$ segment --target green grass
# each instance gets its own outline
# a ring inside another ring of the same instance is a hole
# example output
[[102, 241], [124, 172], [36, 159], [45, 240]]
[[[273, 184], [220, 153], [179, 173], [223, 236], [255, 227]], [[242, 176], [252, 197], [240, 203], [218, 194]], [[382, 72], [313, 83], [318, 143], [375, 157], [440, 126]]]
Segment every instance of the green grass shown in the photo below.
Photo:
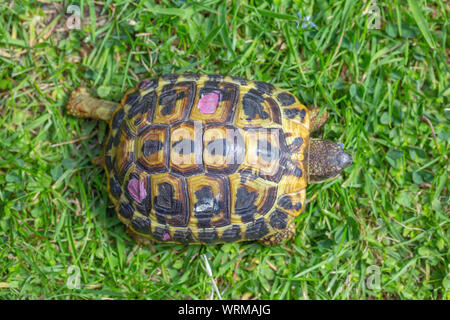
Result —
[[[448, 178], [449, 134], [448, 5], [445, 1], [395, 0], [378, 2], [381, 15], [381, 29], [371, 29], [366, 12], [371, 1], [296, 1], [292, 2], [234, 1], [160, 1], [156, 4], [142, 0], [131, 1], [105, 0], [105, 5], [82, 0], [82, 30], [67, 30], [66, 23], [71, 14], [63, 14], [69, 3], [26, 0], [0, 3], [0, 299], [204, 299], [210, 296], [212, 286], [201, 256], [206, 254], [221, 297], [229, 299], [450, 299], [449, 250], [449, 187]], [[124, 91], [142, 79], [169, 73], [186, 71], [202, 73], [222, 73], [270, 82], [291, 91], [307, 106], [321, 106], [330, 113], [330, 121], [317, 136], [343, 143], [353, 155], [354, 163], [338, 178], [329, 182], [309, 186], [307, 196], [311, 201], [297, 221], [297, 236], [280, 246], [265, 247], [257, 243], [241, 243], [213, 246], [154, 245], [150, 248], [137, 246], [125, 233], [108, 200], [104, 172], [89, 161], [100, 154], [107, 128], [106, 124], [67, 116], [64, 108], [69, 92], [81, 85], [89, 87], [100, 97], [118, 101]], [[72, 265], [80, 269], [81, 289], [69, 289], [71, 270]], [[379, 267], [380, 288], [366, 286], [372, 266]], [[308, 15], [317, 27], [297, 28], [297, 12]]]

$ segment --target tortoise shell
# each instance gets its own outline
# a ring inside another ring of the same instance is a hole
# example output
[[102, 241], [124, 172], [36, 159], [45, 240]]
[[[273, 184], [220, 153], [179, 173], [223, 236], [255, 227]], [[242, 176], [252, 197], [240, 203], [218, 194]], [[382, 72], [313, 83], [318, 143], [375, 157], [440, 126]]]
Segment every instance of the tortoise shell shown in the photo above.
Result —
[[269, 239], [286, 229], [294, 218], [300, 214], [304, 205], [307, 180], [305, 176], [305, 152], [309, 139], [309, 122], [308, 109], [292, 94], [265, 82], [249, 81], [240, 78], [220, 75], [173, 74], [143, 81], [125, 95], [110, 121], [110, 133], [105, 145], [105, 163], [108, 181], [108, 191], [121, 220], [138, 236], [164, 242], [187, 243], [219, 243], [263, 239]]

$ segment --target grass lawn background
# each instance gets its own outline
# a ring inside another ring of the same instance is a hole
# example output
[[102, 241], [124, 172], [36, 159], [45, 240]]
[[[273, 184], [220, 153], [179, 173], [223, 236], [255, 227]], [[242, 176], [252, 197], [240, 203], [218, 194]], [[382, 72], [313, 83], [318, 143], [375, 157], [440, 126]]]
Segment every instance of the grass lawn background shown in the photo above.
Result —
[[[449, 146], [448, 21], [449, 4], [444, 1], [396, 0], [377, 2], [381, 16], [379, 29], [373, 28], [368, 12], [373, 1], [183, 1], [81, 1], [81, 30], [67, 28], [71, 15], [65, 12], [70, 2], [30, 1], [0, 1], [0, 299], [142, 299], [210, 299], [212, 286], [201, 257], [206, 256], [221, 296], [230, 299], [450, 299], [448, 164]], [[307, 192], [309, 204], [297, 219], [297, 235], [280, 246], [266, 247], [256, 243], [240, 243], [212, 246], [155, 245], [150, 248], [137, 246], [126, 234], [108, 199], [104, 171], [90, 162], [93, 157], [101, 155], [101, 144], [107, 132], [107, 124], [68, 116], [64, 107], [69, 93], [80, 85], [88, 87], [99, 97], [119, 101], [123, 93], [140, 80], [174, 72], [221, 73], [269, 82], [292, 92], [307, 106], [321, 106], [330, 113], [330, 120], [317, 137], [342, 142], [353, 155], [354, 163], [337, 179], [322, 184], [310, 185]], [[68, 285], [78, 269], [80, 273], [80, 289], [70, 289]], [[376, 274], [380, 274], [380, 286], [366, 286]], [[310, 17], [316, 28], [305, 20], [298, 23], [297, 13]]]

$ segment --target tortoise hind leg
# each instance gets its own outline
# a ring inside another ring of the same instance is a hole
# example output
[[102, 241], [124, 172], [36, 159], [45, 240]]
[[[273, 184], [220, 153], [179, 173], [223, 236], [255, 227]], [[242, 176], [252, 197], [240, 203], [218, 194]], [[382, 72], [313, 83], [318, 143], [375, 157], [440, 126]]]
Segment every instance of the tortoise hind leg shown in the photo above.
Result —
[[70, 96], [67, 104], [68, 114], [73, 115], [79, 117], [88, 118], [92, 118], [100, 120], [109, 121], [111, 118], [113, 113], [119, 104], [114, 102], [94, 98], [89, 94], [85, 88], [78, 88], [72, 92]]
[[259, 241], [263, 244], [269, 246], [277, 245], [283, 242], [288, 239], [292, 238], [296, 232], [296, 228], [294, 223], [293, 223], [288, 226], [288, 227], [281, 231], [265, 237], [260, 239]]
[[140, 245], [145, 246], [149, 246], [149, 247], [155, 242], [150, 239], [142, 236], [134, 232], [127, 226], [125, 228], [126, 233], [137, 243]]

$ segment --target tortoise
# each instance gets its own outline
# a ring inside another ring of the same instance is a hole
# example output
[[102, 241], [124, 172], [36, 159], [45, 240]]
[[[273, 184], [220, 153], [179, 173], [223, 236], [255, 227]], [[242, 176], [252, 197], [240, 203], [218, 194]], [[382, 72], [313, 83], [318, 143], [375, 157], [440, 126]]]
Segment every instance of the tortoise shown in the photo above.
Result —
[[67, 107], [70, 115], [99, 119], [109, 122], [110, 131], [104, 146], [103, 165], [106, 171], [108, 192], [120, 220], [125, 224], [130, 235], [139, 242], [192, 243], [208, 244], [258, 240], [267, 245], [274, 245], [293, 236], [296, 229], [293, 220], [304, 210], [307, 184], [326, 180], [335, 177], [352, 162], [352, 156], [345, 152], [342, 144], [310, 138], [310, 133], [326, 123], [327, 113], [319, 108], [308, 109], [292, 94], [266, 82], [247, 80], [234, 76], [186, 74], [169, 74], [156, 78], [144, 80], [125, 94], [120, 104], [94, 98], [83, 88], [76, 89], [70, 96]]

